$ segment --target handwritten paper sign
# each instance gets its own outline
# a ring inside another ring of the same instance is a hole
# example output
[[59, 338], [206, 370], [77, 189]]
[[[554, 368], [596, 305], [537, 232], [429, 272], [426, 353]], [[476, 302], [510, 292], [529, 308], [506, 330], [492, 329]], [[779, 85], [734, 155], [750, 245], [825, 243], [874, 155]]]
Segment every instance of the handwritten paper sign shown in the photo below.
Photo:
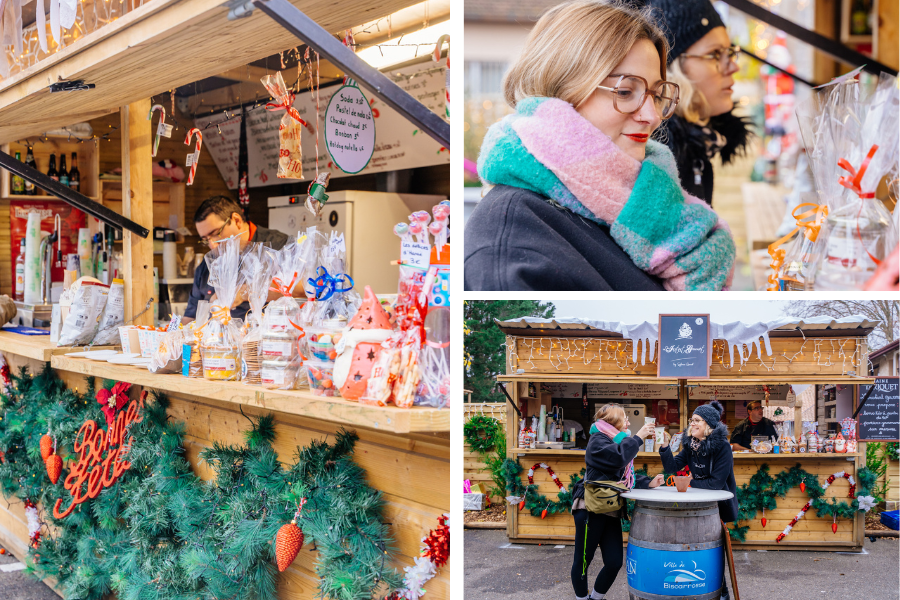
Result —
[[[900, 441], [900, 377], [877, 377], [875, 384], [875, 388], [857, 415], [858, 423], [858, 438], [862, 441]], [[872, 385], [859, 385], [859, 401], [863, 399]]]
[[709, 350], [711, 346], [709, 322], [709, 314], [697, 315], [659, 315], [659, 342], [658, 377], [669, 377], [702, 379], [709, 378], [710, 358]]
[[353, 85], [344, 85], [333, 95], [326, 110], [325, 121], [325, 137], [328, 150], [337, 166], [346, 173], [358, 173], [367, 165], [374, 151], [375, 137], [375, 130], [373, 113], [365, 96], [359, 88]]
[[[450, 163], [449, 152], [404, 117], [369, 93], [369, 104], [378, 133], [371, 158], [361, 173], [374, 173]], [[279, 158], [279, 134], [280, 113], [259, 109], [247, 113], [248, 185], [253, 188], [285, 183], [276, 178]], [[320, 121], [316, 120], [316, 99], [307, 92], [297, 94], [293, 106], [308, 124], [301, 135], [303, 177], [308, 180], [315, 178], [317, 150], [320, 170], [329, 170], [332, 178], [350, 175], [334, 164], [325, 143], [325, 108], [341, 86], [336, 85], [320, 89]], [[215, 113], [194, 119], [195, 126], [204, 131], [203, 145], [209, 152], [229, 189], [238, 189], [237, 167], [240, 135], [240, 115], [228, 120], [225, 113]], [[429, 61], [386, 72], [399, 86], [436, 114], [444, 115], [444, 67]], [[320, 133], [318, 148], [315, 134], [317, 127]], [[203, 129], [210, 123], [217, 124], [208, 129]]]
[[401, 243], [401, 261], [403, 264], [417, 267], [424, 269], [429, 268], [431, 248], [428, 244], [417, 243], [412, 241], [403, 240]]

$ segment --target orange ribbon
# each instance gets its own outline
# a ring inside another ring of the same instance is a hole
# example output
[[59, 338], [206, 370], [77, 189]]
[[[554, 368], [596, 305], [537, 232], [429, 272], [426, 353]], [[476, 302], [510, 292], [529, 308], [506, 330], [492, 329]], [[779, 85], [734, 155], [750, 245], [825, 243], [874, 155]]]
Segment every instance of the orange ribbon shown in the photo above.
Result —
[[[820, 205], [813, 203], [804, 203], [799, 205], [791, 212], [796, 221], [796, 227], [786, 235], [768, 246], [768, 252], [773, 260], [770, 264], [772, 271], [767, 279], [768, 283], [767, 291], [778, 291], [778, 274], [784, 262], [786, 250], [780, 246], [792, 238], [799, 230], [804, 229], [803, 234], [810, 242], [815, 242], [828, 215], [828, 209], [826, 205]], [[797, 213], [806, 207], [812, 207], [801, 214]]]
[[223, 325], [227, 325], [231, 321], [230, 308], [214, 305], [213, 308], [218, 310], [212, 310], [207, 321], [197, 328], [194, 335], [199, 339], [202, 337], [202, 330], [214, 319], [218, 319]]
[[295, 99], [295, 94], [292, 92], [288, 92], [279, 98], [280, 102], [278, 103], [266, 103], [266, 110], [271, 111], [276, 111], [284, 109], [288, 114], [302, 125], [307, 127], [307, 124], [301, 117], [299, 113], [292, 105]]
[[290, 282], [286, 285], [277, 277], [273, 277], [272, 284], [269, 289], [278, 292], [287, 297], [291, 297], [292, 293], [291, 291], [296, 283], [298, 275], [295, 271]]
[[[856, 193], [860, 199], [872, 199], [876, 196], [874, 192], [862, 192], [860, 184], [870, 162], [878, 148], [878, 145], [872, 145], [867, 155], [863, 161], [858, 171], [854, 169], [850, 163], [845, 159], [841, 158], [838, 162], [839, 166], [850, 173], [850, 176], [842, 176], [838, 179], [840, 184]], [[873, 256], [863, 242], [859, 225], [859, 215], [862, 209], [862, 203], [856, 219], [856, 230], [858, 238], [861, 244], [869, 257], [876, 265], [880, 266], [882, 261]]]

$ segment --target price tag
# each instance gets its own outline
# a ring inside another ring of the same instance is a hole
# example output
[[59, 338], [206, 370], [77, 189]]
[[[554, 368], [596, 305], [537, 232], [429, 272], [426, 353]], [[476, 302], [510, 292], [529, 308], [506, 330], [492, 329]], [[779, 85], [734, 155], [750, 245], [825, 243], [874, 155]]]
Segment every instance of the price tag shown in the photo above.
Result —
[[187, 167], [191, 167], [194, 162], [195, 155], [192, 153], [193, 154], [188, 154], [186, 157], [186, 161], [185, 166]]
[[162, 137], [171, 138], [173, 130], [173, 126], [171, 124], [167, 124], [160, 121], [157, 128], [157, 135]]
[[346, 248], [343, 233], [336, 235], [332, 232], [328, 251], [331, 256], [337, 256], [345, 254]]
[[172, 331], [177, 330], [181, 323], [182, 316], [177, 314], [172, 316], [167, 328], [167, 331]]
[[401, 244], [401, 262], [405, 265], [409, 265], [425, 269], [429, 267], [430, 262], [431, 246], [427, 244], [418, 243], [410, 241], [403, 241]]

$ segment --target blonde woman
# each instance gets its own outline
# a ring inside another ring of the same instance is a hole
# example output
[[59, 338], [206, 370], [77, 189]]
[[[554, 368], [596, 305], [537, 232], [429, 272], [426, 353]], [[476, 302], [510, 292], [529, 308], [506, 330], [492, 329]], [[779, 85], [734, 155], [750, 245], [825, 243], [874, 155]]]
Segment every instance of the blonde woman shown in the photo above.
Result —
[[613, 0], [578, 0], [550, 8], [533, 27], [522, 53], [504, 78], [504, 98], [517, 111], [491, 127], [485, 137], [478, 162], [479, 175], [489, 190], [470, 217], [465, 230], [465, 289], [479, 290], [723, 290], [731, 284], [734, 261], [734, 242], [726, 224], [701, 200], [682, 191], [673, 155], [666, 146], [649, 138], [662, 122], [672, 116], [679, 102], [679, 87], [666, 79], [667, 41], [648, 10]]
[[[734, 495], [731, 499], [718, 502], [720, 518], [725, 522], [731, 522], [737, 519], [739, 507], [737, 501], [733, 454], [728, 438], [728, 428], [721, 418], [724, 414], [724, 409], [720, 402], [714, 400], [708, 404], [698, 406], [692, 415], [686, 437], [683, 441], [681, 450], [677, 456], [673, 456], [667, 439], [659, 451], [665, 472], [676, 473], [688, 465], [692, 479], [690, 484], [692, 488], [729, 491]], [[721, 598], [727, 600], [729, 595], [723, 574], [722, 593]]]
[[[664, 481], [661, 474], [652, 479], [645, 476], [635, 475], [633, 462], [645, 439], [654, 433], [654, 427], [645, 424], [633, 437], [625, 433], [630, 425], [622, 405], [612, 403], [602, 406], [596, 413], [586, 451], [586, 481], [603, 481], [622, 482], [629, 488], [656, 488]], [[582, 600], [588, 596], [587, 570], [598, 547], [600, 547], [603, 564], [589, 597], [595, 600], [603, 599], [613, 583], [623, 563], [623, 541], [620, 513], [592, 513], [587, 510], [584, 499], [584, 485], [582, 480], [574, 488], [572, 510], [576, 528], [575, 552], [571, 574], [572, 581], [577, 600]]]
[[727, 31], [721, 18], [709, 0], [648, 0], [647, 4], [653, 7], [663, 18], [670, 49], [667, 59], [669, 79], [679, 85], [682, 95], [674, 115], [658, 132], [675, 156], [682, 185], [685, 190], [711, 204], [713, 189], [713, 173], [711, 159], [718, 153], [725, 165], [736, 156], [744, 153], [751, 134], [749, 121], [733, 115], [733, 75], [739, 70], [736, 60], [740, 50], [731, 44]]

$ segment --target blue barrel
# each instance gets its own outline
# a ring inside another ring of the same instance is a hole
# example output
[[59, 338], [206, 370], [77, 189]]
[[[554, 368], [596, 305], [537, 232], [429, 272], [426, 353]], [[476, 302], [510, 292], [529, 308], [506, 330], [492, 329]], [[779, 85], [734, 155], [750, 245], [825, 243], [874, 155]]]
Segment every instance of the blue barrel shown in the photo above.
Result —
[[720, 599], [724, 570], [723, 531], [716, 502], [673, 503], [669, 502], [649, 502], [636, 500], [625, 563], [630, 600], [661, 600], [675, 598], [682, 600], [716, 600]]

